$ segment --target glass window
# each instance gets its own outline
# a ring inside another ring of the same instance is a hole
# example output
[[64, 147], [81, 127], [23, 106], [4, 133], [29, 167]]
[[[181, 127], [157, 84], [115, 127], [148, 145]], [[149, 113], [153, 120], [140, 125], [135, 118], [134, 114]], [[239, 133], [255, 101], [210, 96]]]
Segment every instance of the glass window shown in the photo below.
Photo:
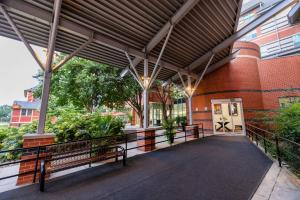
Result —
[[300, 47], [300, 34], [298, 34], [296, 35], [293, 36], [294, 47]]
[[294, 103], [300, 103], [300, 96], [291, 96], [289, 97], [280, 97], [279, 99], [279, 103], [281, 108], [285, 108]]
[[174, 104], [173, 111], [173, 117], [176, 118], [178, 116], [186, 116], [186, 106], [185, 99], [181, 98], [183, 99], [177, 99]]
[[261, 46], [260, 48], [261, 56], [263, 57], [267, 55], [268, 55], [268, 50], [267, 46]]
[[32, 111], [33, 110], [29, 109], [27, 111], [27, 116], [31, 116], [32, 115]]
[[27, 110], [26, 109], [22, 109], [21, 111], [21, 115], [24, 116], [26, 116], [26, 112]]

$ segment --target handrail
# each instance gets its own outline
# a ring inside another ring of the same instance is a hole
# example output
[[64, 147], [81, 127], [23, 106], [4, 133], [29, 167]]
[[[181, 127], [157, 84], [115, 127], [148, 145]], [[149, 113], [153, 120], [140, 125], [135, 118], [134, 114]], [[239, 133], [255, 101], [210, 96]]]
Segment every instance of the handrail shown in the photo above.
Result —
[[[296, 148], [296, 151], [300, 146], [300, 144], [286, 138], [282, 137], [277, 134], [248, 123], [246, 123], [246, 132], [247, 136], [249, 136], [253, 141], [255, 137], [256, 145], [258, 146], [260, 141], [258, 140], [263, 139], [263, 145], [265, 152], [266, 153], [267, 153], [273, 149], [270, 146], [265, 143], [267, 142], [275, 146], [275, 149], [272, 150], [277, 152], [273, 152], [272, 157], [275, 153], [278, 160], [278, 163], [281, 168], [282, 164], [282, 160], [283, 160], [291, 166], [293, 170], [299, 171], [300, 169], [300, 155], [295, 154], [292, 150]], [[285, 142], [289, 145], [280, 145], [280, 142]], [[288, 147], [292, 147], [292, 149], [286, 148]], [[269, 135], [269, 138], [265, 137]], [[293, 145], [297, 147], [295, 147], [291, 146]], [[295, 160], [296, 158], [296, 162], [294, 162]], [[292, 156], [292, 158], [289, 157]]]
[[279, 136], [275, 133], [273, 133], [269, 131], [265, 130], [251, 124], [246, 124], [249, 126], [255, 128], [259, 130], [270, 134], [279, 138], [280, 139], [285, 140], [296, 145], [300, 147], [300, 144], [295, 142], [295, 141], [290, 140], [281, 136]]
[[[0, 162], [0, 167], [26, 162], [31, 162], [35, 161], [35, 166], [34, 170], [27, 171], [22, 173], [15, 174], [4, 177], [0, 177], [0, 181], [1, 180], [18, 176], [28, 174], [34, 173], [33, 183], [35, 181], [36, 175], [39, 170], [38, 163], [45, 158], [46, 149], [50, 147], [68, 144], [72, 145], [72, 143], [95, 141], [109, 139], [115, 139], [114, 143], [109, 145], [122, 149], [127, 155], [127, 151], [139, 148], [153, 145], [169, 141], [167, 140], [163, 140], [155, 142], [151, 144], [139, 145], [138, 144], [134, 147], [128, 148], [128, 142], [137, 142], [141, 140], [146, 140], [165, 136], [164, 134], [160, 134], [153, 136], [149, 136], [139, 137], [135, 139], [129, 140], [129, 136], [131, 135], [146, 132], [143, 130], [140, 131], [135, 131], [131, 133], [128, 133], [120, 135], [102, 136], [94, 138], [86, 139], [75, 140], [64, 142], [55, 143], [55, 144], [36, 146], [38, 147], [19, 148], [8, 150], [0, 150], [0, 155], [8, 153], [14, 154], [12, 153], [18, 154], [18, 153], [22, 154], [26, 153], [32, 155], [33, 157], [25, 159], [21, 159], [17, 158], [18, 160], [14, 159], [3, 163]], [[175, 133], [184, 133], [184, 136], [174, 137], [174, 141], [176, 139], [185, 138], [184, 142], [186, 142], [189, 135], [193, 135], [192, 130], [181, 131], [177, 129]], [[198, 134], [203, 133], [204, 138], [204, 133], [203, 124], [197, 124], [198, 128]], [[124, 143], [125, 147], [119, 146], [119, 145]], [[158, 128], [157, 130], [165, 130], [162, 128]], [[173, 127], [178, 128], [180, 127]]]

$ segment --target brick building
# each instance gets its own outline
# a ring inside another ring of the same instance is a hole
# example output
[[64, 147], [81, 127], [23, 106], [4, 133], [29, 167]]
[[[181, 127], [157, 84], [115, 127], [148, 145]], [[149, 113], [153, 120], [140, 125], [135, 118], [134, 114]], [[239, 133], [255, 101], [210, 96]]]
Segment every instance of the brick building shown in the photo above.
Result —
[[27, 100], [25, 101], [14, 101], [12, 107], [12, 113], [11, 115], [10, 126], [19, 127], [23, 124], [27, 124], [32, 122], [33, 121], [38, 120], [39, 116], [40, 101], [39, 99], [35, 99], [33, 95], [33, 89], [29, 89], [24, 91], [24, 96], [25, 96]]
[[[207, 131], [222, 132], [243, 132], [245, 121], [249, 121], [256, 122], [264, 120], [272, 121], [272, 116], [277, 113], [280, 107], [284, 107], [293, 102], [300, 102], [300, 24], [289, 17], [291, 12], [299, 12], [299, 10], [292, 10], [291, 6], [256, 29], [234, 44], [233, 51], [240, 50], [236, 58], [213, 73], [207, 75], [203, 80], [197, 89], [193, 97], [192, 110], [194, 123], [202, 122]], [[266, 11], [280, 1], [272, 0], [253, 0], [244, 2], [240, 18], [239, 29]]]

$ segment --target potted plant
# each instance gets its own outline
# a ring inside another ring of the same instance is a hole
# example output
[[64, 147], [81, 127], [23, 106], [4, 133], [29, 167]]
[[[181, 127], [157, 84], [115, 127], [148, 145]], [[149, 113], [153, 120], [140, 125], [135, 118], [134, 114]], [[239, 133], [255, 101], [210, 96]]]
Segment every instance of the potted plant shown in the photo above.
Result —
[[187, 124], [187, 120], [185, 116], [182, 116], [181, 119], [180, 124], [182, 128], [183, 131], [187, 130], [186, 129]]
[[177, 126], [180, 127], [181, 125], [182, 130], [185, 131], [185, 128], [187, 124], [187, 120], [185, 116], [178, 116], [175, 118]]
[[165, 128], [164, 134], [167, 138], [169, 143], [170, 144], [174, 143], [174, 137], [176, 133], [176, 131], [174, 125], [175, 120], [170, 118], [171, 119], [168, 119], [164, 120], [163, 125], [164, 130]]

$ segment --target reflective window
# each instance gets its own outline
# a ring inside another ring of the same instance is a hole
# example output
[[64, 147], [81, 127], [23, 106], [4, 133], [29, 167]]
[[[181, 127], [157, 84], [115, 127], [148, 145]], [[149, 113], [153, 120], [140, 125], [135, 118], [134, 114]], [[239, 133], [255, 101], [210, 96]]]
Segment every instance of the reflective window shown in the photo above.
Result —
[[285, 108], [294, 103], [300, 103], [300, 96], [291, 96], [289, 97], [280, 97], [279, 99], [279, 103], [281, 108]]
[[296, 35], [293, 36], [294, 47], [300, 47], [300, 34], [298, 34]]

